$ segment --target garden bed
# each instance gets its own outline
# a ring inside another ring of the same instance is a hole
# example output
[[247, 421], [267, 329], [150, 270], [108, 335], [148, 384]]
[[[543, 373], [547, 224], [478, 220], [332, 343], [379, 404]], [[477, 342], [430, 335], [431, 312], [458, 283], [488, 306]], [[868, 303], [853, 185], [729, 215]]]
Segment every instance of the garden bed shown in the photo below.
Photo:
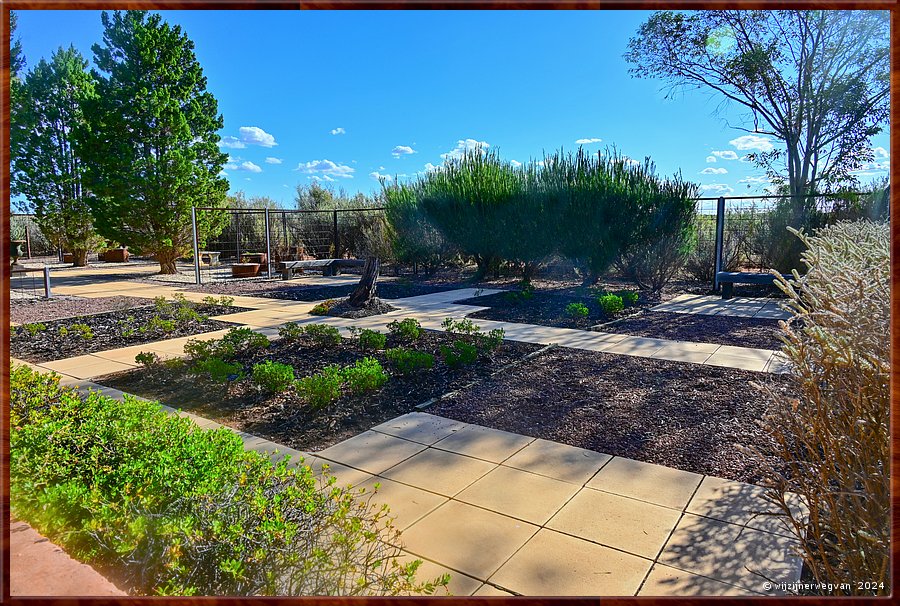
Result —
[[72, 296], [56, 296], [49, 299], [10, 301], [10, 320], [17, 323], [44, 322], [51, 320], [96, 314], [111, 311], [123, 311], [147, 305], [149, 299], [129, 296], [117, 296], [92, 298]]
[[[514, 290], [460, 300], [460, 304], [489, 307], [489, 309], [469, 314], [469, 318], [531, 324], [554, 327], [586, 330], [598, 324], [632, 314], [659, 303], [658, 297], [651, 297], [646, 293], [640, 293], [636, 304], [625, 305], [624, 309], [617, 313], [606, 313], [597, 300], [598, 293], [607, 291], [616, 292], [622, 288], [607, 288], [603, 285], [594, 288], [571, 287], [548, 290], [538, 289], [530, 291]], [[572, 305], [583, 306], [580, 314], [574, 313]]]
[[681, 341], [711, 343], [735, 346], [779, 350], [783, 344], [779, 337], [782, 333], [778, 325], [778, 320], [714, 315], [685, 314], [665, 312], [645, 311], [634, 316], [599, 327], [598, 331]]
[[28, 324], [17, 327], [11, 332], [10, 355], [16, 358], [35, 363], [61, 359], [86, 354], [220, 330], [235, 325], [206, 317], [240, 312], [246, 309], [227, 306], [198, 304], [189, 307], [201, 317], [178, 319], [175, 315], [178, 306], [173, 306], [173, 313], [166, 313], [153, 305], [91, 315]]
[[[536, 345], [508, 342], [492, 353], [482, 357], [474, 364], [451, 370], [439, 356], [440, 345], [448, 345], [455, 339], [448, 334], [424, 331], [420, 339], [408, 346], [435, 356], [434, 367], [405, 375], [398, 373], [383, 351], [368, 351], [360, 348], [356, 339], [343, 338], [338, 345], [319, 346], [305, 336], [296, 341], [276, 340], [266, 349], [238, 355], [236, 359], [248, 374], [253, 365], [269, 360], [293, 366], [298, 378], [313, 375], [329, 365], [348, 366], [370, 355], [379, 361], [390, 376], [386, 384], [376, 391], [355, 395], [345, 392], [340, 398], [323, 408], [317, 409], [305, 403], [292, 388], [280, 394], [263, 393], [247, 379], [224, 385], [199, 379], [183, 366], [176, 368], [168, 367], [159, 371], [140, 369], [96, 379], [99, 383], [182, 409], [298, 450], [318, 451], [412, 410], [419, 404], [480, 379], [540, 348]], [[387, 347], [398, 345], [388, 338]]]
[[769, 406], [765, 396], [748, 384], [752, 381], [770, 383], [777, 391], [792, 391], [791, 377], [661, 360], [581, 351], [567, 348], [556, 348], [487, 382], [466, 389], [432, 406], [427, 412], [450, 418], [697, 473], [752, 483], [761, 480], [759, 464], [753, 457], [741, 451], [740, 447], [757, 447], [764, 451], [772, 447], [770, 439], [757, 424]]

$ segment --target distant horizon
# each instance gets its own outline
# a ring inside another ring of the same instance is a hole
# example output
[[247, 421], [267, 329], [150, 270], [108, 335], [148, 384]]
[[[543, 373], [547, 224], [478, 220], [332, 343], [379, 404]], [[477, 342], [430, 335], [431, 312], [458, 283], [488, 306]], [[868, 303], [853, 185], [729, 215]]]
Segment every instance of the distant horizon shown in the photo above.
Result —
[[[743, 125], [738, 107], [719, 108], [721, 99], [703, 91], [687, 91], [667, 100], [661, 81], [631, 78], [623, 56], [628, 40], [652, 11], [155, 11], [188, 35], [225, 122], [219, 147], [231, 156], [224, 172], [230, 184], [229, 195], [267, 196], [283, 207], [292, 207], [296, 186], [318, 182], [369, 196], [382, 190], [378, 178], [409, 180], [479, 144], [498, 151], [504, 160], [523, 164], [559, 149], [573, 153], [580, 145], [590, 152], [612, 147], [638, 162], [649, 156], [662, 176], [677, 174], [701, 186], [700, 197], [766, 195], [766, 173], [745, 160], [746, 154], [780, 145], [774, 138], [743, 132], [726, 124]], [[102, 43], [101, 10], [18, 10], [17, 39], [21, 40], [28, 71], [59, 48], [73, 45], [94, 67], [91, 44]], [[888, 176], [889, 127], [871, 139], [876, 159], [857, 173], [862, 185]]]

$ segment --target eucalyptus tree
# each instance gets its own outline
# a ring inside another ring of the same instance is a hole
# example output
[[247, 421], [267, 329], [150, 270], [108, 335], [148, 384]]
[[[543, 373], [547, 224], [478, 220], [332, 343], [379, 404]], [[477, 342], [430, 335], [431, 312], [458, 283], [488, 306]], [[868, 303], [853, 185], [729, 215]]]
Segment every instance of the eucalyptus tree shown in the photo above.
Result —
[[11, 165], [13, 192], [24, 197], [25, 209], [35, 213], [38, 226], [46, 237], [62, 248], [72, 252], [75, 266], [86, 266], [87, 251], [102, 243], [94, 228], [84, 182], [85, 164], [79, 156], [74, 143], [74, 132], [86, 122], [82, 106], [94, 95], [94, 83], [87, 69], [87, 62], [75, 47], [56, 50], [49, 62], [43, 59], [27, 75], [19, 91], [14, 120], [17, 133]]
[[629, 72], [636, 76], [666, 80], [671, 89], [700, 89], [721, 96], [724, 104], [737, 106], [746, 112], [746, 124], [734, 127], [756, 135], [775, 137], [782, 146], [749, 153], [750, 159], [767, 171], [773, 182], [786, 184], [790, 195], [801, 196], [855, 181], [851, 172], [874, 158], [869, 140], [889, 122], [889, 64], [890, 35], [888, 11], [734, 10], [710, 10], [694, 12], [659, 11], [653, 14], [630, 41], [625, 59], [634, 65]]
[[[219, 131], [224, 125], [215, 98], [206, 88], [207, 81], [194, 52], [194, 44], [182, 30], [163, 21], [161, 16], [143, 11], [102, 12], [103, 44], [93, 44], [97, 93], [86, 106], [87, 125], [79, 134], [80, 152], [86, 162], [91, 207], [100, 234], [155, 256], [160, 264], [160, 274], [176, 273], [175, 260], [191, 251], [192, 243], [191, 207], [219, 208], [225, 205], [228, 181], [220, 174], [228, 156], [218, 149]], [[218, 210], [197, 210], [197, 221], [201, 241], [220, 232], [227, 217]]]

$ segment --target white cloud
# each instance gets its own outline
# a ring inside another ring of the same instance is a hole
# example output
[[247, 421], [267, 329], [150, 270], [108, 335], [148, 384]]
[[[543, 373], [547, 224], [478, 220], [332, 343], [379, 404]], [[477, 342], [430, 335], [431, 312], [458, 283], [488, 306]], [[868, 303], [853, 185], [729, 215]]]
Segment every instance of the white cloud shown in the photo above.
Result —
[[426, 163], [424, 169], [425, 167], [425, 172], [432, 172], [440, 169], [443, 165], [437, 165], [437, 166], [431, 163]]
[[380, 171], [385, 170], [385, 167], [383, 166], [379, 166], [377, 170]]
[[639, 165], [640, 163], [639, 161], [632, 158], [628, 156], [623, 156], [623, 159], [627, 164], [632, 165]]
[[706, 157], [706, 162], [709, 163], [715, 163], [717, 160], [715, 156], [711, 155]]
[[444, 160], [461, 158], [466, 152], [476, 149], [481, 149], [482, 152], [491, 145], [486, 142], [469, 138], [465, 140], [458, 140], [456, 147], [445, 153], [440, 156]]
[[255, 173], [259, 173], [263, 171], [259, 166], [249, 161], [245, 161], [240, 165], [240, 169]]
[[283, 163], [283, 160], [279, 158], [273, 157], [266, 157], [265, 159], [265, 163], [270, 164], [274, 164], [279, 165]]
[[708, 184], [700, 185], [699, 189], [704, 192], [716, 194], [724, 194], [733, 193], [734, 189], [726, 184], [715, 183], [713, 184]]
[[409, 155], [417, 153], [412, 147], [408, 146], [401, 145], [397, 145], [391, 150], [391, 154], [396, 158], [398, 158], [402, 155]]
[[242, 126], [239, 130], [241, 141], [246, 144], [250, 144], [259, 145], [265, 147], [272, 147], [277, 145], [274, 136], [266, 132], [261, 128], [253, 126]]
[[745, 163], [750, 163], [751, 161], [750, 156], [748, 153], [747, 155], [741, 156], [739, 159], [739, 161]]
[[355, 171], [351, 166], [337, 164], [329, 160], [316, 160], [304, 163], [300, 163], [295, 170], [315, 176], [318, 175], [326, 180], [333, 181], [331, 177], [352, 178]]
[[723, 168], [718, 168], [708, 167], [699, 172], [702, 174], [726, 174], [728, 173], [727, 169]]
[[382, 174], [377, 171], [372, 171], [374, 172], [369, 173], [369, 176], [379, 181], [383, 179], [387, 181], [392, 181], [393, 177], [388, 174]]
[[332, 135], [339, 135], [346, 134], [346, 133], [345, 129], [341, 127], [337, 127], [337, 128], [331, 130], [330, 133]]
[[712, 156], [725, 160], [737, 160], [738, 156], [735, 151], [729, 150], [722, 151], [711, 151]]
[[334, 182], [337, 181], [326, 174], [321, 176], [316, 175], [312, 175], [308, 177], [310, 179], [316, 181]]
[[889, 152], [885, 148], [881, 147], [876, 147], [872, 149], [874, 156], [875, 160], [884, 159], [889, 159]]
[[598, 143], [602, 141], [602, 139], [600, 138], [584, 138], [580, 139], [576, 139], [575, 143], [580, 145], [585, 144], [589, 144]]
[[769, 138], [756, 135], [745, 135], [729, 141], [729, 143], [738, 150], [756, 150], [766, 152], [773, 150], [774, 148]]
[[737, 182], [740, 183], [746, 183], [752, 185], [760, 185], [765, 183], [769, 183], [768, 177], [762, 176], [757, 177], [747, 177], [742, 179]]
[[522, 163], [517, 161], [517, 160], [512, 159], [511, 161], [510, 159], [510, 164], [514, 167], [519, 167], [523, 164]]
[[218, 174], [218, 176], [227, 176], [230, 174], [224, 170], [221, 170]]
[[233, 149], [242, 149], [246, 147], [245, 144], [235, 137], [231, 136], [222, 137], [218, 144], [220, 148], [221, 147]]
[[858, 168], [850, 172], [857, 175], [864, 176], [873, 175], [877, 173], [885, 172], [889, 170], [889, 161], [880, 162], [876, 162], [864, 163]]

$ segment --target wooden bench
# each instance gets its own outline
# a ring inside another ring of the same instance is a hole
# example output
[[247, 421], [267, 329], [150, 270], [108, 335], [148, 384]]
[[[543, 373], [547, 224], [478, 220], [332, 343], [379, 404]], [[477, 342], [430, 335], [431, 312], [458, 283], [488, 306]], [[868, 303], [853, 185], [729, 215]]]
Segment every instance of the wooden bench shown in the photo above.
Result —
[[[715, 275], [722, 288], [722, 299], [729, 299], [733, 297], [733, 285], [736, 283], [753, 284], [774, 284], [775, 278], [774, 274], [766, 272], [719, 272]], [[784, 279], [791, 279], [793, 276], [783, 274]]]
[[333, 276], [340, 275], [341, 268], [362, 267], [365, 265], [365, 261], [360, 259], [319, 259], [315, 260], [291, 261], [285, 261], [279, 262], [278, 267], [282, 274], [282, 278], [286, 280], [291, 278], [295, 272], [307, 269], [322, 269], [322, 276]]

